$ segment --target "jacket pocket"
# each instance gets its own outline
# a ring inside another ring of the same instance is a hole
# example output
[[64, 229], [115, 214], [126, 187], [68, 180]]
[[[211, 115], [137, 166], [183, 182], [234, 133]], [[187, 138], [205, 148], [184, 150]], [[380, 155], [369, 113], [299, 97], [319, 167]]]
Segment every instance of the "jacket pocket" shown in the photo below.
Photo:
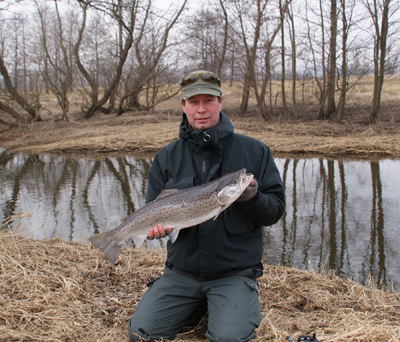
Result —
[[261, 316], [259, 308], [259, 298], [258, 300], [259, 293], [259, 289], [258, 284], [256, 280], [248, 279], [250, 280], [245, 280], [245, 282], [249, 289], [248, 293], [249, 315], [249, 321], [253, 324], [258, 327], [261, 321]]
[[224, 222], [226, 231], [231, 234], [234, 235], [244, 234], [250, 232], [254, 227], [253, 223], [247, 216], [240, 205], [238, 203], [234, 203], [223, 212], [224, 218]]

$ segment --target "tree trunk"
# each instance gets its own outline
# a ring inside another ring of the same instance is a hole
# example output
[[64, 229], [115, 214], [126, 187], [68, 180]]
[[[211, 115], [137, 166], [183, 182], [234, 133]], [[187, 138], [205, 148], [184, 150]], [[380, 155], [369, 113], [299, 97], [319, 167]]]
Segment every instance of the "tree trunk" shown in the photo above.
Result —
[[2, 74], [4, 81], [5, 85], [11, 96], [31, 117], [34, 121], [40, 121], [42, 120], [36, 109], [31, 105], [29, 103], [26, 99], [19, 94], [13, 85], [8, 72], [5, 66], [4, 61], [2, 56], [0, 56], [0, 73]]
[[282, 4], [282, 0], [280, 0], [279, 3], [280, 10], [281, 30], [281, 70], [282, 68], [281, 77], [281, 87], [282, 105], [283, 113], [286, 118], [290, 117], [289, 116], [286, 98], [285, 82], [286, 78], [285, 57], [285, 43], [284, 30], [284, 26], [285, 12], [283, 11]]
[[[387, 47], [387, 40], [389, 25], [389, 8], [390, 0], [384, 0], [383, 3], [381, 24], [380, 35], [379, 32], [379, 23], [375, 22], [376, 34], [376, 38], [374, 58], [374, 86], [372, 104], [371, 112], [369, 118], [370, 122], [376, 122], [380, 115], [381, 97], [382, 89], [384, 80], [385, 68], [386, 53]], [[375, 13], [375, 17], [378, 17], [377, 13]], [[377, 11], [376, 7], [374, 11]]]
[[335, 91], [336, 61], [336, 57], [337, 35], [337, 0], [331, 0], [330, 31], [330, 43], [329, 54], [328, 67], [327, 90], [327, 104], [326, 117], [329, 118], [331, 114], [336, 113], [335, 98]]
[[227, 49], [228, 35], [229, 24], [228, 19], [228, 14], [225, 8], [223, 0], [220, 0], [220, 5], [224, 15], [224, 37], [223, 41], [222, 52], [220, 57], [217, 62], [218, 62], [217, 69], [217, 75], [220, 76], [222, 71], [223, 65], [225, 61], [225, 58]]
[[250, 88], [251, 88], [250, 84], [250, 80], [249, 71], [247, 71], [245, 77], [244, 81], [243, 86], [242, 98], [240, 106], [240, 113], [242, 114], [246, 114], [248, 109], [248, 105], [250, 94]]
[[[292, 8], [290, 5], [290, 10], [288, 7], [288, 14], [291, 25], [291, 30], [290, 30], [289, 30], [291, 46], [292, 50], [291, 58], [292, 62], [292, 103], [293, 111], [295, 119], [299, 119], [300, 115], [300, 114], [297, 103], [296, 96], [297, 76], [296, 57], [297, 59], [296, 52], [296, 45], [294, 19]], [[289, 29], [290, 29], [290, 25], [289, 24]]]
[[347, 48], [348, 30], [348, 26], [346, 14], [346, 0], [340, 0], [341, 5], [342, 17], [342, 57], [341, 74], [342, 80], [340, 88], [340, 95], [338, 104], [337, 109], [337, 120], [339, 123], [343, 123], [344, 114], [344, 110], [346, 102], [346, 98], [348, 89], [347, 70]]

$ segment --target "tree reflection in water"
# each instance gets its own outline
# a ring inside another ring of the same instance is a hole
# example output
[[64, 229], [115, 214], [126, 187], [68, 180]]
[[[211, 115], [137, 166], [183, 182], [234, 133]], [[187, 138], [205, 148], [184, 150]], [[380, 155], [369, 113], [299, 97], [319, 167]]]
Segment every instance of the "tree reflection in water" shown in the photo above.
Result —
[[[285, 214], [275, 226], [265, 228], [264, 239], [265, 261], [270, 264], [279, 264], [306, 269], [310, 265], [315, 269], [334, 270], [338, 275], [366, 282], [370, 273], [375, 282], [388, 285], [392, 282], [400, 289], [400, 259], [398, 249], [400, 237], [397, 231], [400, 215], [398, 210], [400, 181], [400, 160], [362, 161], [349, 161], [312, 158], [306, 159], [275, 158], [281, 173], [285, 188], [287, 205]], [[0, 199], [0, 220], [28, 209], [31, 215], [20, 223], [23, 229], [36, 239], [61, 237], [76, 241], [84, 241], [93, 234], [118, 226], [123, 218], [144, 205], [147, 176], [152, 159], [129, 156], [96, 158], [84, 157], [76, 158], [47, 155], [11, 154], [5, 151], [0, 151], [0, 177], [2, 184]]]

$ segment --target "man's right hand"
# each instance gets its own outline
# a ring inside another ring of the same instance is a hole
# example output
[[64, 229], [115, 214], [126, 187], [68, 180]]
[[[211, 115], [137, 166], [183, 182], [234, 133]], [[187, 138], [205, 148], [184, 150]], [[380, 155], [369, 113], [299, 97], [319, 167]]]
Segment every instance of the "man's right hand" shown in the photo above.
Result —
[[170, 233], [171, 229], [171, 227], [166, 226], [164, 229], [164, 226], [162, 224], [158, 223], [159, 224], [154, 224], [153, 226], [149, 231], [147, 237], [149, 240], [153, 240], [155, 238], [157, 239], [165, 237]]

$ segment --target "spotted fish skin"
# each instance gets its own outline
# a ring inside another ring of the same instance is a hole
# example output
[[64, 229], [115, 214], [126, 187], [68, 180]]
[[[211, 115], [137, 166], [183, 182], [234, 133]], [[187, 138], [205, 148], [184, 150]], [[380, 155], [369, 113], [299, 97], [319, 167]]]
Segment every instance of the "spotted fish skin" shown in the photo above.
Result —
[[113, 264], [117, 261], [123, 242], [131, 237], [138, 249], [147, 237], [149, 229], [155, 224], [160, 223], [163, 225], [171, 227], [171, 231], [168, 236], [173, 243], [178, 236], [180, 230], [186, 228], [194, 226], [216, 217], [224, 210], [230, 206], [244, 191], [254, 178], [252, 174], [246, 174], [246, 169], [241, 169], [206, 184], [181, 190], [168, 190], [167, 194], [163, 193], [153, 201], [147, 204], [133, 213], [119, 226], [111, 230], [90, 237], [89, 241], [94, 245], [102, 250], [109, 261]]

